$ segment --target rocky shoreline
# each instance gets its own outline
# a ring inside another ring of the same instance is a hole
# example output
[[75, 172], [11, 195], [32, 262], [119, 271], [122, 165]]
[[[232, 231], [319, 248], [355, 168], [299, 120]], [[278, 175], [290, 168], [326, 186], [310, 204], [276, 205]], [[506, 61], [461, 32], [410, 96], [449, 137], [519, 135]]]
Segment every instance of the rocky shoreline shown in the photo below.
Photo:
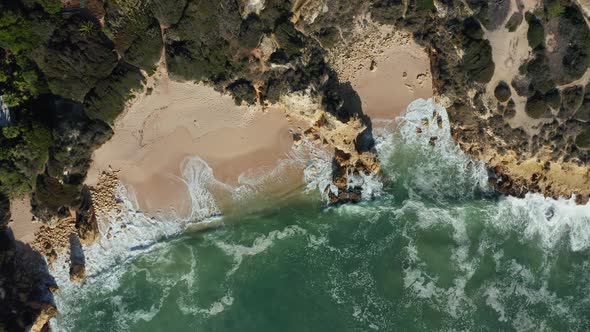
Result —
[[[120, 207], [114, 197], [119, 184], [116, 171], [101, 173], [98, 184], [92, 188], [84, 185], [92, 151], [112, 135], [111, 125], [134, 93], [146, 88], [140, 84], [162, 64], [176, 80], [202, 81], [233, 97], [237, 105], [280, 106], [287, 117], [310, 124], [294, 137], [295, 142], [305, 138], [333, 150], [333, 183], [336, 189], [324, 188], [331, 204], [360, 202], [364, 177], [379, 177], [380, 165], [374, 147], [371, 119], [363, 113], [362, 102], [348, 81], [354, 69], [346, 65], [365, 51], [374, 58], [372, 51], [361, 48], [393, 43], [395, 38], [412, 38], [427, 51], [436, 101], [448, 110], [453, 138], [465, 153], [487, 164], [491, 172], [490, 182], [500, 193], [520, 197], [532, 192], [555, 198], [575, 195], [577, 204], [586, 204], [590, 199], [590, 32], [588, 16], [575, 1], [502, 1], [488, 5], [477, 1], [372, 1], [300, 0], [286, 5], [271, 1], [225, 1], [227, 8], [184, 1], [183, 11], [164, 12], [160, 2], [134, 10], [128, 2], [100, 7], [101, 1], [91, 1], [92, 11], [69, 4], [68, 15], [59, 27], [64, 31], [78, 31], [87, 14], [102, 27], [109, 27], [109, 37], [98, 28], [71, 41], [71, 53], [83, 44], [94, 49], [103, 58], [90, 65], [102, 71], [101, 76], [87, 80], [74, 75], [66, 82], [58, 81], [55, 70], [65, 63], [51, 57], [57, 46], [66, 43], [64, 33], [55, 33], [46, 48], [33, 56], [54, 95], [50, 99], [53, 135], [36, 122], [25, 125], [38, 131], [38, 137], [51, 136], [54, 141], [38, 159], [46, 161], [34, 171], [26, 170], [34, 189], [33, 206], [36, 215], [47, 222], [40, 229], [30, 247], [8, 239], [0, 255], [2, 296], [15, 309], [0, 311], [0, 319], [9, 331], [31, 326], [33, 331], [42, 330], [57, 312], [51, 295], [56, 289], [46, 270], [60, 254], [69, 253], [71, 281], [84, 282], [85, 274], [82, 246], [100, 238], [99, 223]], [[40, 272], [20, 277], [20, 257], [24, 253], [31, 256], [30, 261], [41, 266]], [[83, 79], [84, 93], [72, 96], [67, 84]], [[207, 24], [200, 21], [203, 10], [211, 10], [215, 19]], [[19, 139], [20, 132], [4, 132], [7, 140]], [[383, 34], [379, 28], [402, 31], [395, 35]], [[201, 47], [215, 49], [219, 54], [204, 53]], [[192, 32], [196, 29], [203, 32], [196, 38]], [[153, 36], [150, 40], [136, 36]]]

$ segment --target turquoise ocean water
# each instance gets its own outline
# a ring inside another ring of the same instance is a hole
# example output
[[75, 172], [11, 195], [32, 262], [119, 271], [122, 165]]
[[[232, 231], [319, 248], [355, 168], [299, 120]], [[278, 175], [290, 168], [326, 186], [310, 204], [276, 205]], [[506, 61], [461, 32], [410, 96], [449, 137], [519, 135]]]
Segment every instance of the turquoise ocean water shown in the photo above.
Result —
[[[487, 185], [485, 169], [461, 153], [450, 139], [445, 111], [426, 101], [417, 101], [410, 107], [405, 120], [398, 127], [380, 133], [379, 151], [385, 174], [380, 196], [375, 200], [358, 204], [327, 208], [318, 192], [301, 190], [279, 197], [245, 200], [221, 218], [224, 226], [205, 232], [141, 219], [142, 227], [129, 225], [120, 244], [86, 249], [110, 252], [89, 263], [89, 278], [84, 286], [69, 285], [63, 280], [57, 299], [61, 314], [51, 325], [58, 331], [438, 331], [590, 331], [590, 206], [576, 206], [569, 200], [554, 201], [534, 194], [522, 199], [497, 196]], [[425, 118], [429, 124], [420, 135], [415, 131]], [[435, 119], [437, 114], [443, 117], [443, 126], [439, 128]], [[435, 147], [429, 144], [432, 135], [439, 139]]]

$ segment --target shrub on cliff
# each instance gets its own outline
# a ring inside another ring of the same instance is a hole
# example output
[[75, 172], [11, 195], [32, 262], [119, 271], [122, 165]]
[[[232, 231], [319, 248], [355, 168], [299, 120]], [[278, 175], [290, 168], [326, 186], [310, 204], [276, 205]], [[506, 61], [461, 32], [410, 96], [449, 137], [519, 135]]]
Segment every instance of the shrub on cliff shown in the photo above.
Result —
[[544, 97], [541, 93], [536, 93], [536, 94], [528, 98], [525, 106], [525, 110], [528, 116], [534, 119], [539, 119], [545, 116], [547, 109], [547, 105]]
[[81, 185], [73, 185], [61, 183], [58, 179], [52, 177], [46, 174], [41, 174], [36, 178], [35, 187], [34, 204], [37, 206], [41, 205], [47, 211], [43, 211], [51, 215], [57, 215], [60, 209], [64, 207], [77, 205], [80, 198], [81, 189]]
[[123, 58], [126, 62], [146, 71], [152, 74], [155, 70], [155, 65], [160, 59], [163, 49], [163, 42], [160, 27], [157, 21], [154, 20], [148, 29], [135, 39], [125, 53]]
[[15, 55], [4, 50], [0, 49], [0, 95], [3, 95], [4, 103], [11, 107], [15, 107], [40, 94], [47, 92], [47, 87], [44, 80], [40, 79], [40, 74], [36, 65], [27, 58], [21, 55]]
[[8, 49], [15, 53], [33, 49], [44, 43], [51, 35], [55, 28], [55, 24], [47, 14], [41, 11], [34, 10], [26, 12], [17, 5], [4, 2], [0, 4], [0, 48]]
[[167, 37], [166, 57], [171, 75], [180, 79], [201, 81], [206, 80], [215, 80], [223, 76], [230, 76], [235, 67], [239, 66], [233, 59], [234, 54], [226, 38], [236, 38], [239, 32], [241, 21], [239, 10], [235, 2], [225, 0], [221, 3], [204, 1], [189, 3], [181, 20], [174, 26], [168, 30]]
[[461, 43], [464, 53], [460, 69], [469, 80], [473, 80], [477, 82], [486, 83], [490, 80], [494, 73], [495, 67], [492, 57], [492, 49], [489, 41], [483, 38], [483, 30], [478, 20], [474, 17], [468, 17], [459, 25], [451, 26], [457, 30], [462, 29], [456, 32], [457, 43]]
[[36, 5], [37, 6], [38, 6], [43, 9], [43, 10], [49, 14], [57, 14], [61, 9], [61, 1], [59, 0], [22, 0], [23, 4], [28, 8], [34, 9]]
[[529, 25], [527, 33], [527, 37], [529, 45], [532, 49], [536, 49], [537, 47], [542, 46], [544, 42], [545, 36], [544, 28], [542, 22], [535, 16], [532, 13], [528, 12], [525, 15], [525, 19]]
[[494, 94], [497, 99], [501, 102], [505, 102], [511, 97], [511, 93], [510, 88], [506, 82], [502, 81], [500, 81], [497, 85], [494, 91]]
[[578, 147], [587, 149], [590, 148], [590, 129], [587, 129], [587, 130], [578, 135], [575, 140], [575, 143]]
[[286, 21], [280, 23], [276, 28], [275, 35], [281, 49], [285, 51], [290, 58], [301, 54], [301, 48], [305, 47], [304, 41], [304, 37], [295, 28], [290, 22]]
[[255, 48], [259, 43], [263, 34], [264, 26], [262, 22], [256, 14], [251, 13], [246, 19], [242, 21], [240, 28], [239, 36], [239, 40], [242, 46], [251, 49]]
[[590, 29], [586, 23], [582, 14], [577, 6], [568, 6], [559, 20], [559, 34], [561, 38], [565, 38], [568, 41], [566, 50], [562, 61], [565, 71], [571, 78], [571, 80], [578, 79], [584, 74], [590, 63]]
[[482, 40], [470, 39], [465, 46], [462, 67], [463, 71], [468, 78], [478, 82], [485, 83], [489, 82], [494, 73], [495, 67], [492, 57], [492, 49], [488, 40]]
[[113, 72], [110, 76], [100, 81], [88, 94], [84, 101], [84, 105], [85, 111], [89, 118], [96, 119], [112, 124], [117, 116], [124, 110], [125, 104], [132, 96], [133, 92], [141, 89], [144, 78], [138, 70], [123, 63], [122, 62]]
[[506, 24], [505, 27], [510, 32], [514, 32], [519, 27], [523, 20], [523, 17], [521, 13], [517, 12], [515, 12], [510, 18]]
[[562, 90], [561, 95], [562, 104], [559, 113], [559, 118], [568, 118], [573, 115], [580, 106], [582, 104], [584, 92], [582, 86], [572, 86]]
[[237, 105], [241, 105], [243, 101], [250, 105], [256, 103], [256, 91], [250, 82], [246, 80], [239, 80], [229, 85], [227, 89], [232, 95], [236, 104]]
[[403, 16], [405, 6], [403, 0], [374, 0], [372, 2], [370, 11], [371, 13], [371, 17], [376, 21], [385, 24], [393, 24], [399, 19]]
[[187, 4], [187, 0], [152, 0], [149, 6], [150, 10], [162, 26], [169, 27], [177, 23], [182, 18], [183, 11]]
[[50, 129], [38, 121], [28, 122], [19, 123], [9, 129], [3, 130], [3, 134], [0, 138], [0, 192], [4, 193], [12, 197], [19, 196], [29, 190], [33, 180], [36, 175], [41, 172], [48, 158], [49, 149], [53, 144], [53, 138]]
[[32, 52], [32, 56], [47, 79], [51, 92], [60, 96], [78, 101], [82, 101], [87, 92], [94, 87], [97, 81], [108, 76], [117, 64], [118, 60], [110, 42], [100, 29], [95, 29], [88, 33], [83, 33], [79, 31], [81, 25], [87, 21], [82, 17], [74, 15], [59, 26], [46, 44], [37, 48]]
[[119, 54], [123, 55], [126, 51], [136, 39], [141, 38], [148, 29], [153, 19], [149, 7], [149, 1], [141, 1], [119, 0], [117, 1], [107, 1], [106, 14], [104, 18], [104, 28]]
[[559, 107], [561, 103], [561, 98], [559, 90], [554, 88], [550, 90], [545, 94], [545, 98], [547, 103], [551, 108], [555, 110], [559, 109]]

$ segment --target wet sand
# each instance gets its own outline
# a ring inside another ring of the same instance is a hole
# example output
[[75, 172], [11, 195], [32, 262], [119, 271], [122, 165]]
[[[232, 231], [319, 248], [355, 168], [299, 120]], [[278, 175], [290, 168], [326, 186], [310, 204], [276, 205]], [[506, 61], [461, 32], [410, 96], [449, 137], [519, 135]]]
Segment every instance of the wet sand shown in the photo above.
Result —
[[[94, 152], [92, 165], [87, 182], [91, 185], [96, 184], [99, 172], [110, 168], [120, 171], [118, 175], [122, 183], [133, 188], [141, 209], [151, 214], [173, 209], [178, 216], [187, 216], [190, 206], [190, 199], [187, 187], [183, 182], [181, 165], [186, 158], [198, 156], [210, 166], [216, 179], [230, 186], [238, 186], [241, 181], [240, 176], [245, 173], [259, 173], [274, 169], [283, 159], [287, 159], [293, 143], [291, 131], [297, 130], [296, 125], [289, 122], [279, 109], [265, 110], [236, 106], [232, 98], [201, 84], [174, 82], [163, 75], [155, 85], [151, 94], [140, 98], [114, 123], [115, 134], [111, 140]], [[299, 173], [300, 182], [292, 185], [298, 186], [303, 179]]]

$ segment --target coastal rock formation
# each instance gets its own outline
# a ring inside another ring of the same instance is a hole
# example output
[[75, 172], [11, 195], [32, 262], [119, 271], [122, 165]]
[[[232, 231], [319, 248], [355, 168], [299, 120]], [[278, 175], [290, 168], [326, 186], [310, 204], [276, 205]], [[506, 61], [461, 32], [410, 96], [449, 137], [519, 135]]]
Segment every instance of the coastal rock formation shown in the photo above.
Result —
[[49, 273], [45, 261], [41, 255], [30, 246], [19, 241], [15, 241], [10, 230], [7, 226], [10, 215], [9, 200], [4, 196], [0, 196], [0, 304], [0, 330], [5, 331], [47, 331], [49, 320], [58, 313], [53, 298], [53, 294], [57, 289], [57, 285]]
[[[587, 10], [575, 1], [503, 1], [493, 2], [469, 1], [396, 1], [374, 0], [369, 3], [309, 0], [295, 2], [293, 20], [299, 30], [319, 41], [330, 52], [333, 63], [344, 73], [351, 70], [346, 67], [347, 59], [379, 49], [373, 41], [386, 42], [371, 22], [410, 33], [415, 40], [423, 46], [430, 56], [432, 77], [437, 101], [448, 109], [453, 136], [461, 148], [476, 159], [486, 162], [495, 175], [490, 181], [502, 193], [521, 196], [531, 191], [554, 197], [576, 195], [577, 202], [586, 203], [590, 194], [588, 133], [590, 129], [586, 107], [590, 45]], [[354, 45], [365, 45], [369, 50], [360, 50]]]
[[320, 102], [314, 100], [308, 93], [297, 93], [281, 97], [280, 103], [286, 111], [287, 116], [309, 123], [310, 127], [303, 132], [308, 140], [322, 143], [335, 150], [334, 163], [333, 182], [337, 189], [334, 193], [327, 188], [319, 188], [326, 191], [331, 203], [359, 202], [362, 198], [363, 177], [376, 176], [380, 171], [380, 165], [373, 147], [373, 141], [368, 126], [368, 118], [362, 118], [362, 114], [357, 114], [343, 122], [332, 114], [324, 110]]
[[[586, 20], [575, 3], [564, 1], [507, 1], [495, 4], [496, 8], [469, 2], [469, 6], [447, 6], [446, 16], [440, 17], [420, 41], [428, 47], [431, 58], [434, 84], [441, 103], [446, 105], [451, 120], [453, 136], [462, 149], [478, 160], [485, 161], [496, 174], [490, 181], [500, 192], [521, 197], [531, 191], [554, 197], [568, 197], [575, 193], [578, 203], [587, 203], [590, 193], [589, 162], [590, 155], [585, 138], [590, 129], [585, 114], [584, 97], [587, 80], [590, 44], [590, 31]], [[517, 25], [511, 18], [517, 16], [525, 18]]]
[[[202, 82], [232, 96], [237, 104], [262, 108], [280, 105], [289, 117], [309, 123], [302, 134], [333, 152], [333, 181], [336, 191], [326, 188], [330, 203], [359, 202], [365, 178], [379, 175], [380, 169], [374, 147], [371, 119], [364, 115], [360, 99], [349, 82], [358, 68], [350, 68], [351, 60], [366, 56], [373, 57], [383, 45], [398, 45], [410, 37], [423, 46], [430, 58], [431, 69], [415, 79], [419, 82], [432, 79], [437, 101], [448, 109], [453, 136], [461, 148], [475, 159], [486, 162], [494, 174], [489, 181], [502, 193], [521, 196], [531, 191], [554, 197], [575, 195], [580, 204], [590, 199], [590, 31], [587, 5], [581, 1], [566, 0], [506, 1], [448, 0], [291, 0], [184, 0], [22, 1], [0, 3], [0, 105], [11, 107], [11, 121], [2, 121], [0, 140], [0, 195], [12, 198], [31, 192], [34, 215], [47, 222], [39, 231], [36, 242], [22, 252], [41, 252], [51, 264], [59, 254], [70, 250], [71, 280], [82, 281], [85, 275], [84, 257], [79, 255], [79, 245], [94, 242], [100, 235], [98, 223], [119, 206], [113, 197], [118, 185], [115, 174], [105, 173], [95, 189], [84, 185], [93, 150], [111, 138], [113, 123], [138, 93], [151, 93], [145, 82], [163, 65], [173, 80]], [[55, 307], [32, 290], [51, 288], [41, 275], [27, 276], [26, 283], [17, 279], [16, 243], [7, 239], [2, 262], [2, 285], [17, 284], [1, 293], [18, 307], [17, 314], [1, 311], [2, 319], [13, 319], [17, 327], [32, 325], [40, 329], [55, 312]], [[378, 70], [380, 64], [371, 60], [370, 70]]]

